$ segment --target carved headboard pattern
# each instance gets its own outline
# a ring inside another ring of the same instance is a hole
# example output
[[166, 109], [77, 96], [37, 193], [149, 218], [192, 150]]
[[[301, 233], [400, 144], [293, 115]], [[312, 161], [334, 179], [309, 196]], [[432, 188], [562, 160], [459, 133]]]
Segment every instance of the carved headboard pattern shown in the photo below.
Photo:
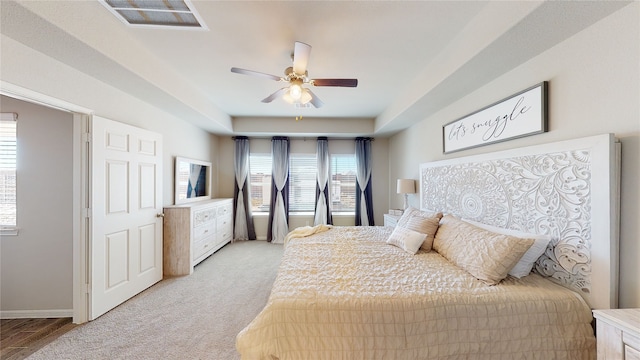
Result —
[[[601, 182], [594, 184], [594, 149], [579, 141], [561, 146], [547, 145], [423, 164], [420, 166], [421, 208], [440, 211], [487, 224], [531, 233], [552, 235], [552, 241], [536, 263], [534, 271], [580, 293], [590, 302], [593, 291], [593, 264], [592, 259], [593, 221], [594, 215], [608, 217], [612, 215], [594, 207], [593, 198], [595, 186], [602, 186]], [[596, 171], [601, 171], [602, 154], [596, 156]], [[602, 188], [596, 191], [598, 206], [601, 206]], [[618, 240], [607, 237], [606, 242]]]

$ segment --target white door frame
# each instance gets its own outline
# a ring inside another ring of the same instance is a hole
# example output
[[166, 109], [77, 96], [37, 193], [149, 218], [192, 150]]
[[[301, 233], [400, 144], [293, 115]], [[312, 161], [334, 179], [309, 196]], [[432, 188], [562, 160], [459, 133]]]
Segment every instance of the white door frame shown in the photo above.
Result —
[[0, 94], [21, 100], [67, 112], [73, 114], [73, 215], [72, 223], [73, 231], [73, 323], [80, 324], [88, 321], [88, 263], [89, 257], [88, 249], [89, 231], [88, 206], [90, 193], [89, 184], [89, 175], [90, 163], [88, 147], [88, 139], [85, 134], [88, 130], [89, 119], [94, 112], [93, 110], [0, 80]]

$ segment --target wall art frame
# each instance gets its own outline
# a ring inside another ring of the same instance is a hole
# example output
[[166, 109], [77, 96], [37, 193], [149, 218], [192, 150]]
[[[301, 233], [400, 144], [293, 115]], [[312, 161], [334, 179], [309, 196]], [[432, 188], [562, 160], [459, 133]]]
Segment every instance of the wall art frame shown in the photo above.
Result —
[[174, 201], [175, 205], [211, 199], [212, 187], [212, 166], [211, 162], [204, 161], [177, 156], [175, 160], [175, 181], [174, 185], [175, 189], [175, 196]]
[[444, 125], [442, 135], [444, 154], [486, 145], [541, 133], [548, 131], [548, 83], [544, 81], [501, 100], [472, 113]]

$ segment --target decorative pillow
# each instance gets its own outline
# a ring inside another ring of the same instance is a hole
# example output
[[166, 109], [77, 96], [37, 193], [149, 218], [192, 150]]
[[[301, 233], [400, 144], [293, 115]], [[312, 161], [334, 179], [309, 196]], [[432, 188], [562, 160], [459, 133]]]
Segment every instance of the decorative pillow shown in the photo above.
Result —
[[508, 274], [513, 276], [519, 278], [529, 275], [538, 258], [544, 253], [549, 243], [552, 239], [551, 235], [532, 234], [510, 229], [507, 229], [485, 224], [471, 220], [463, 219], [465, 221], [471, 224], [486, 230], [523, 239], [534, 239], [534, 243]]
[[404, 226], [408, 220], [412, 215], [415, 211], [420, 211], [413, 207], [407, 207], [409, 208], [405, 209], [403, 213], [396, 223], [396, 227], [401, 226], [399, 227], [404, 227]]
[[531, 239], [521, 239], [488, 231], [468, 223], [451, 215], [446, 215], [442, 219], [434, 240], [433, 247], [440, 254], [451, 262], [465, 270], [475, 277], [490, 285], [497, 284], [508, 275], [510, 271], [535, 241]]
[[426, 210], [428, 211], [423, 211], [416, 208], [410, 206], [405, 210], [402, 215], [398, 220], [396, 226], [405, 227], [408, 220], [415, 215], [426, 217], [431, 217], [439, 215], [442, 218], [442, 213]]
[[398, 247], [411, 254], [415, 254], [419, 250], [421, 245], [425, 241], [426, 235], [412, 230], [400, 227], [396, 227], [389, 238], [388, 237], [387, 243]]
[[432, 216], [426, 217], [421, 216], [419, 212], [414, 212], [412, 216], [409, 217], [405, 224], [401, 227], [421, 233], [426, 235], [426, 239], [422, 244], [421, 248], [427, 251], [431, 250], [434, 238], [438, 228], [440, 220], [442, 217], [442, 213], [438, 213]]

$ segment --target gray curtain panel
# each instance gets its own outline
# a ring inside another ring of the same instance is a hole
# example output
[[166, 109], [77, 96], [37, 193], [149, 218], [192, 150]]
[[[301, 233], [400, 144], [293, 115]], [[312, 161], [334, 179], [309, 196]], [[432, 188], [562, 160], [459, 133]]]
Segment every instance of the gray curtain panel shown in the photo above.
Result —
[[316, 201], [314, 221], [314, 225], [325, 224], [323, 225], [332, 224], [330, 192], [329, 189], [329, 176], [330, 164], [328, 146], [328, 139], [325, 137], [318, 137], [317, 142], [317, 172], [316, 195]]
[[288, 227], [289, 191], [289, 152], [290, 146], [288, 137], [272, 137], [272, 186], [267, 240], [274, 243], [283, 243], [285, 237], [289, 231]]
[[235, 168], [234, 204], [234, 233], [233, 240], [255, 240], [256, 236], [252, 218], [250, 202], [250, 187], [249, 164], [249, 156], [250, 152], [249, 139], [243, 136], [239, 136], [235, 138], [235, 156], [234, 160]]
[[372, 198], [371, 169], [371, 141], [374, 139], [359, 137], [355, 139], [356, 174], [356, 197], [355, 226], [374, 226], [374, 222]]

